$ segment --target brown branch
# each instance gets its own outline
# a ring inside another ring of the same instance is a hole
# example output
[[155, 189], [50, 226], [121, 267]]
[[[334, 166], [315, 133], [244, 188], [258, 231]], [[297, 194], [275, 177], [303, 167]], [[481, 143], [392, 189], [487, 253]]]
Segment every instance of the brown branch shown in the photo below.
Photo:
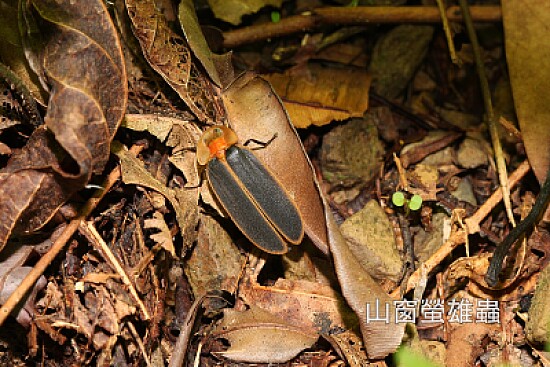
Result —
[[[477, 209], [476, 213], [465, 220], [466, 225], [468, 229], [469, 234], [473, 234], [480, 231], [480, 223], [494, 208], [502, 200], [503, 196], [502, 190], [498, 189], [483, 203], [483, 205]], [[510, 188], [512, 188], [527, 174], [530, 169], [530, 166], [527, 160], [524, 160], [509, 177], [508, 180]]]
[[[287, 17], [276, 23], [266, 23], [229, 31], [223, 34], [225, 48], [233, 48], [241, 45], [301, 32], [306, 32], [323, 26], [336, 24], [343, 25], [361, 25], [387, 23], [441, 23], [440, 12], [436, 6], [416, 6], [414, 7], [331, 7], [319, 8], [305, 14]], [[502, 18], [500, 6], [472, 6], [470, 10], [472, 19], [477, 22], [500, 22]], [[460, 7], [454, 6], [447, 9], [446, 14], [449, 21], [462, 21]]]

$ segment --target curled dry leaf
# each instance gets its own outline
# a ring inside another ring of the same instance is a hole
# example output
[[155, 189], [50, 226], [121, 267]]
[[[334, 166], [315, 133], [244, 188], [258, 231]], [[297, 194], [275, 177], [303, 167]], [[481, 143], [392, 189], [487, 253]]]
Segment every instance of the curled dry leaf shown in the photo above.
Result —
[[317, 189], [314, 184], [314, 175], [299, 139], [289, 120], [281, 102], [268, 83], [260, 77], [250, 73], [242, 75], [224, 91], [222, 97], [230, 126], [236, 132], [242, 144], [251, 138], [261, 141], [269, 141], [276, 133], [276, 138], [267, 147], [255, 151], [256, 156], [274, 172], [281, 183], [295, 201], [302, 215], [306, 234], [323, 253], [328, 254], [328, 244], [322, 204]]
[[189, 107], [194, 114], [202, 121], [217, 121], [217, 114], [215, 104], [217, 93], [214, 87], [192, 59], [192, 53], [184, 38], [173, 32], [154, 1], [144, 0], [126, 0], [126, 4], [135, 35], [141, 46], [144, 56], [154, 70], [160, 74]]
[[371, 78], [365, 70], [345, 68], [326, 68], [316, 64], [311, 64], [297, 75], [297, 71], [288, 71], [283, 74], [272, 74], [264, 76], [273, 86], [281, 98], [293, 124], [298, 128], [305, 128], [311, 125], [321, 126], [336, 120], [341, 121], [353, 117], [361, 117], [368, 107], [368, 96]]
[[[377, 301], [380, 305], [391, 304], [392, 300], [369, 275], [353, 254], [337, 226], [331, 212], [325, 203], [327, 226], [331, 252], [333, 256], [334, 264], [342, 292], [349, 305], [358, 316], [361, 330], [369, 359], [381, 359], [394, 352], [401, 343], [405, 325], [391, 322], [387, 323], [381, 322], [367, 322], [368, 316], [376, 315], [373, 311]], [[395, 320], [395, 308], [389, 307], [390, 313], [387, 317], [391, 320]], [[370, 305], [371, 312], [367, 315], [366, 304]]]
[[160, 230], [160, 232], [150, 235], [150, 238], [158, 244], [165, 250], [171, 254], [173, 258], [177, 258], [174, 245], [172, 240], [172, 236], [168, 227], [161, 213], [155, 212], [153, 214], [153, 218], [144, 220], [144, 228], [148, 229], [152, 228]]
[[[252, 138], [265, 142], [277, 134], [277, 138], [265, 148], [256, 151], [257, 156], [275, 173], [282, 184], [294, 199], [303, 216], [306, 234], [321, 251], [327, 254], [329, 243], [341, 289], [345, 299], [358, 317], [367, 352], [371, 359], [380, 359], [395, 351], [400, 342], [404, 332], [404, 324], [368, 322], [366, 316], [366, 306], [368, 302], [372, 308], [377, 300], [381, 305], [392, 302], [389, 297], [362, 267], [349, 248], [333, 219], [331, 212], [324, 203], [314, 176], [312, 167], [280, 101], [266, 81], [252, 74], [243, 74], [225, 91], [222, 97], [226, 108], [230, 125], [237, 133], [242, 142]], [[391, 321], [396, 315], [390, 314]]]
[[[30, 66], [25, 57], [25, 51], [21, 37], [18, 22], [19, 18], [18, 13], [17, 1], [1, 1], [0, 6], [0, 58], [4, 64], [8, 66], [30, 92], [33, 98], [42, 105], [45, 105], [47, 95], [46, 91], [42, 88], [36, 74], [31, 70]], [[28, 102], [35, 102], [33, 100]]]
[[550, 139], [550, 96], [547, 92], [550, 88], [550, 66], [547, 61], [550, 57], [550, 50], [547, 46], [547, 40], [550, 36], [548, 25], [550, 21], [550, 2], [530, 2], [526, 3], [509, 0], [502, 0], [502, 7], [506, 55], [514, 103], [522, 134], [526, 152], [530, 163], [540, 183], [544, 182], [547, 170], [550, 169], [550, 150], [548, 146]]
[[318, 338], [317, 334], [307, 332], [300, 328], [286, 322], [282, 319], [252, 305], [249, 310], [241, 312], [231, 309], [224, 310], [224, 317], [213, 335], [227, 339], [231, 345], [227, 351], [215, 353], [233, 360], [254, 363], [284, 363], [294, 357], [304, 349], [312, 346]]
[[[10, 233], [25, 233], [38, 229], [46, 223], [60, 206], [76, 191], [84, 187], [93, 173], [100, 173], [109, 157], [109, 146], [126, 109], [127, 85], [125, 69], [119, 42], [108, 12], [101, 1], [88, 2], [86, 6], [70, 1], [39, 1], [31, 4], [46, 23], [49, 36], [42, 51], [44, 69], [51, 85], [51, 92], [46, 115], [44, 119], [46, 126], [35, 130], [24, 148], [12, 157], [5, 168], [0, 173], [0, 215], [3, 219], [0, 229], [0, 249], [4, 246]], [[65, 168], [70, 161], [73, 168]]]
[[[29, 257], [33, 252], [33, 246], [22, 246], [12, 251], [4, 251], [2, 258], [0, 258], [0, 305], [5, 302], [16, 288], [21, 284], [23, 280], [33, 267], [24, 266]], [[45, 287], [46, 283], [46, 278], [42, 275], [41, 277], [23, 304], [15, 309], [12, 314], [16, 316], [17, 322], [23, 326], [28, 327], [33, 317], [33, 306], [35, 301], [36, 293]]]
[[149, 188], [160, 193], [169, 200], [175, 212], [177, 221], [184, 240], [184, 249], [190, 248], [196, 238], [195, 229], [198, 219], [198, 189], [173, 188], [169, 188], [154, 178], [145, 168], [142, 162], [128, 151], [123, 145], [116, 141], [111, 145], [111, 150], [118, 156], [120, 160], [123, 182], [127, 184], [134, 184]]

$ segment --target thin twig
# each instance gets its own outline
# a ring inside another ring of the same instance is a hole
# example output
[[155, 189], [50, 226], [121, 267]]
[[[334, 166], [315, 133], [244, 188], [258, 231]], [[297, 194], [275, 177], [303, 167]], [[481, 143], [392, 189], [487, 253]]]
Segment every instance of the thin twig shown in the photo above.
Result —
[[121, 277], [123, 283], [127, 286], [130, 293], [138, 305], [142, 312], [145, 320], [149, 320], [150, 318], [149, 312], [143, 303], [129, 277], [124, 269], [120, 264], [116, 257], [97, 231], [93, 223], [88, 221], [82, 221], [79, 227], [81, 231], [86, 231], [90, 235], [91, 235], [95, 243], [99, 244], [101, 252], [105, 255], [113, 267]]
[[494, 151], [498, 172], [499, 180], [503, 194], [504, 204], [509, 221], [514, 228], [516, 225], [512, 210], [506, 165], [498, 132], [497, 124], [493, 108], [488, 80], [482, 59], [481, 52], [467, 0], [458, 0], [463, 13], [464, 21], [471, 43], [483, 98], [485, 107], [486, 121], [488, 125]]
[[[478, 209], [473, 215], [465, 220], [466, 226], [467, 224], [469, 234], [474, 234], [480, 231], [480, 224], [484, 219], [502, 199], [502, 190], [496, 190]], [[520, 164], [514, 172], [513, 171], [508, 180], [511, 188], [512, 188], [530, 171], [530, 166], [527, 160]]]
[[458, 57], [455, 50], [454, 43], [449, 25], [449, 22], [445, 8], [444, 0], [436, 0], [440, 14], [442, 22], [443, 29], [446, 37], [448, 47], [451, 60], [455, 65], [460, 66], [462, 65], [462, 61]]
[[[223, 33], [223, 47], [231, 48], [272, 38], [285, 36], [295, 33], [307, 32], [322, 26], [338, 24], [343, 25], [361, 25], [385, 23], [441, 23], [441, 18], [438, 8], [433, 6], [373, 7], [365, 6], [363, 7], [329, 7], [319, 8], [301, 15], [287, 17], [276, 23], [266, 23], [238, 29]], [[500, 22], [502, 18], [501, 8], [497, 6], [472, 6], [471, 11], [473, 19], [477, 22]], [[447, 9], [447, 18], [451, 21], [458, 21], [462, 20], [460, 9], [455, 6]]]
[[152, 367], [149, 356], [148, 355], [145, 347], [142, 340], [139, 335], [134, 325], [130, 322], [128, 322], [127, 325], [139, 348], [142, 354], [147, 367]]

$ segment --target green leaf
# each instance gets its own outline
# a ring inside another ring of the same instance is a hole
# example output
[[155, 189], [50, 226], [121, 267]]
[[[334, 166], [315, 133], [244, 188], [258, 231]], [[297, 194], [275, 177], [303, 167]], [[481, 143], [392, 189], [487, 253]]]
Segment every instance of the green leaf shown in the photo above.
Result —
[[422, 204], [422, 198], [418, 195], [416, 194], [412, 196], [411, 200], [410, 198], [409, 206], [410, 210], [414, 211], [419, 210]]
[[403, 193], [404, 192], [398, 191], [392, 195], [392, 203], [397, 206], [400, 207], [401, 207], [404, 205], [405, 201], [405, 197]]
[[278, 23], [280, 21], [281, 17], [281, 15], [279, 11], [272, 11], [271, 14], [271, 21], [274, 23]]
[[414, 351], [410, 348], [402, 347], [394, 355], [394, 357], [397, 367], [436, 367], [436, 365], [428, 359], [419, 353]]

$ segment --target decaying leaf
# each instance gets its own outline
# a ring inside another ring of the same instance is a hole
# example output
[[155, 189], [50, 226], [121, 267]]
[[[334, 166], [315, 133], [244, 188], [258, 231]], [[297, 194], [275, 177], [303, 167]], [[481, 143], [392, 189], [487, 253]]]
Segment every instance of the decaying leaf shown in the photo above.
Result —
[[121, 144], [114, 141], [110, 149], [118, 156], [120, 160], [123, 181], [127, 184], [133, 184], [143, 186], [159, 192], [169, 200], [176, 214], [176, 218], [184, 240], [184, 248], [190, 248], [196, 237], [195, 229], [198, 219], [198, 189], [175, 188], [173, 189], [167, 187], [153, 177], [145, 168], [140, 160], [135, 157]]
[[161, 142], [165, 142], [174, 124], [182, 121], [180, 119], [156, 115], [140, 114], [127, 114], [122, 122], [121, 126], [136, 131], [146, 131], [157, 138]]
[[12, 70], [22, 82], [32, 95], [41, 105], [45, 105], [47, 98], [47, 92], [42, 88], [41, 84], [36, 75], [32, 70], [26, 59], [24, 45], [21, 38], [18, 22], [19, 19], [17, 1], [1, 1], [0, 6], [0, 60]]
[[172, 236], [168, 227], [161, 213], [155, 212], [153, 214], [153, 218], [144, 220], [144, 224], [143, 228], [148, 229], [152, 228], [159, 229], [160, 232], [150, 235], [150, 238], [161, 246], [165, 250], [171, 254], [173, 258], [177, 258], [174, 245], [172, 240]]
[[304, 349], [312, 346], [319, 337], [314, 333], [308, 333], [301, 329], [286, 322], [282, 319], [252, 305], [249, 310], [242, 312], [230, 309], [224, 310], [224, 316], [214, 335], [227, 339], [232, 345], [227, 351], [215, 353], [233, 360], [254, 363], [283, 363], [294, 357]]
[[242, 267], [244, 262], [244, 258], [239, 249], [233, 242], [228, 234], [224, 230], [221, 225], [212, 218], [201, 214], [199, 223], [197, 243], [188, 259], [184, 262], [184, 269], [193, 292], [195, 299], [197, 299], [211, 291], [226, 290], [233, 293], [239, 284]]
[[347, 307], [343, 298], [330, 286], [308, 281], [293, 281], [279, 278], [273, 286], [263, 286], [252, 280], [241, 285], [239, 289], [239, 296], [246, 304], [253, 305], [281, 318], [293, 325], [300, 328], [309, 333], [328, 334], [335, 330], [350, 330], [357, 326], [357, 319], [351, 310]]
[[[547, 61], [550, 57], [550, 51], [546, 41], [550, 35], [548, 25], [550, 21], [550, 2], [532, 2], [524, 3], [511, 0], [502, 0], [503, 24], [505, 34], [506, 56], [515, 107], [521, 130], [526, 152], [530, 163], [540, 183], [543, 183], [550, 165], [550, 150], [548, 146], [550, 139], [550, 96], [547, 92], [550, 87], [550, 67]], [[540, 149], [544, 146], [548, 149]]]
[[343, 69], [322, 67], [316, 64], [311, 64], [296, 76], [296, 72], [288, 71], [283, 74], [271, 74], [265, 76], [282, 99], [285, 107], [294, 126], [298, 128], [305, 128], [311, 125], [321, 126], [334, 121], [341, 121], [351, 117], [361, 117], [368, 107], [368, 96], [371, 78], [365, 70], [347, 68]]
[[43, 49], [43, 67], [52, 88], [45, 120], [46, 127], [36, 129], [24, 148], [12, 157], [5, 168], [0, 173], [0, 215], [3, 219], [0, 229], [0, 249], [11, 233], [24, 233], [36, 230], [45, 224], [62, 204], [76, 191], [84, 187], [93, 173], [101, 172], [109, 156], [109, 146], [126, 109], [127, 85], [123, 59], [117, 35], [106, 8], [101, 1], [89, 2], [85, 8], [71, 1], [39, 1], [31, 5], [43, 19], [50, 32]]
[[212, 84], [193, 61], [191, 52], [184, 38], [175, 33], [168, 25], [166, 20], [156, 5], [155, 1], [141, 0], [126, 0], [126, 4], [133, 27], [133, 31], [140, 43], [143, 54], [153, 69], [161, 75], [164, 79], [178, 94], [200, 120], [212, 122], [218, 120], [217, 116], [218, 112], [215, 106], [217, 92]]
[[[28, 273], [32, 270], [32, 266], [24, 266], [33, 252], [33, 246], [23, 246], [16, 248], [9, 248], [8, 245], [0, 258], [0, 305], [5, 303], [9, 297], [21, 283]], [[28, 327], [34, 315], [34, 304], [37, 292], [44, 288], [46, 284], [46, 279], [43, 275], [35, 285], [32, 291], [25, 300], [25, 302], [15, 309], [12, 313], [16, 318], [17, 322], [23, 326]]]
[[220, 19], [228, 22], [234, 25], [240, 24], [242, 16], [255, 13], [262, 8], [269, 5], [279, 8], [283, 1], [281, 0], [207, 0], [215, 16]]

